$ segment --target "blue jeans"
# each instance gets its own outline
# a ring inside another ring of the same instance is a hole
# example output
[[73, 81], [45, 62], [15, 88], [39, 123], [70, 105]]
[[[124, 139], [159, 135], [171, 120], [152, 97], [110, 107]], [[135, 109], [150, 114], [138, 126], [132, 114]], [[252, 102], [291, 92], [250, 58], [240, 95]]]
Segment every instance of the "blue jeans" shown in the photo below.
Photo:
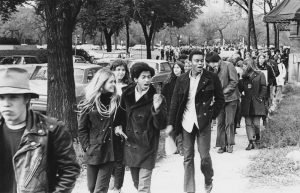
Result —
[[87, 165], [87, 178], [88, 188], [90, 192], [91, 193], [107, 193], [108, 191], [109, 183], [112, 171], [113, 166], [113, 162], [111, 162], [107, 163], [98, 165]]
[[183, 143], [184, 165], [184, 191], [187, 192], [195, 192], [195, 179], [194, 156], [194, 148], [195, 140], [197, 141], [198, 149], [199, 154], [200, 152], [201, 164], [201, 170], [204, 175], [205, 180], [205, 184], [209, 185], [210, 184], [212, 183], [213, 171], [211, 157], [209, 151], [210, 151], [211, 133], [211, 125], [209, 124], [205, 130], [201, 131], [194, 125], [194, 127], [191, 133], [186, 132], [183, 128]]
[[151, 184], [152, 170], [150, 170], [142, 168], [134, 167], [130, 167], [131, 173], [135, 188], [138, 190], [138, 193], [148, 193], [152, 192], [150, 190]]

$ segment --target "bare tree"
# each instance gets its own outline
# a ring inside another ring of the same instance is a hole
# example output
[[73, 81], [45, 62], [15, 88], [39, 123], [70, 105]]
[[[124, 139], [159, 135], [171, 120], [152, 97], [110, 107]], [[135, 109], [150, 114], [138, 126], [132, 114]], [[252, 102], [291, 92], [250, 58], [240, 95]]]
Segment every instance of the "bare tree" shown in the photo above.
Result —
[[236, 5], [243, 9], [248, 15], [248, 45], [247, 49], [250, 50], [250, 43], [252, 43], [252, 45], [256, 50], [257, 48], [257, 39], [255, 29], [255, 23], [253, 13], [253, 0], [224, 0], [231, 5], [235, 4]]

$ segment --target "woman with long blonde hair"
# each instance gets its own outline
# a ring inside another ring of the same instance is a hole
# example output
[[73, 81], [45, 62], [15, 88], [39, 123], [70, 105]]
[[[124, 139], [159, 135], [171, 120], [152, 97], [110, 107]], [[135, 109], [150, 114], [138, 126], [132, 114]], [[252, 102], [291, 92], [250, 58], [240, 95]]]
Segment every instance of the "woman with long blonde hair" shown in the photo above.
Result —
[[114, 136], [112, 124], [114, 119], [115, 113], [119, 105], [119, 97], [116, 92], [116, 82], [114, 74], [109, 69], [103, 68], [97, 72], [92, 80], [85, 89], [85, 98], [79, 103], [78, 107], [79, 111], [78, 132], [80, 142], [85, 153], [85, 158], [87, 166], [87, 178], [88, 188], [91, 193], [95, 192], [106, 193], [108, 190], [110, 177], [112, 172], [113, 164], [115, 160]]

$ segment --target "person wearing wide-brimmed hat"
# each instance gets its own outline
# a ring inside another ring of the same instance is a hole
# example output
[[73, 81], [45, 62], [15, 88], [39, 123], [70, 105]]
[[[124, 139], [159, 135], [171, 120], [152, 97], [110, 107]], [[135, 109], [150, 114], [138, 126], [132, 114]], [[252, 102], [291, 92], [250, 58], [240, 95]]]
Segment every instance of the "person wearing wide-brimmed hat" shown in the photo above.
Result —
[[0, 191], [13, 193], [36, 192], [71, 192], [74, 186], [77, 177], [80, 171], [79, 165], [77, 164], [71, 136], [66, 130], [61, 122], [30, 110], [29, 105], [31, 98], [37, 98], [40, 96], [31, 90], [29, 86], [28, 72], [20, 68], [2, 68], [0, 71], [0, 112], [1, 116], [0, 125]]

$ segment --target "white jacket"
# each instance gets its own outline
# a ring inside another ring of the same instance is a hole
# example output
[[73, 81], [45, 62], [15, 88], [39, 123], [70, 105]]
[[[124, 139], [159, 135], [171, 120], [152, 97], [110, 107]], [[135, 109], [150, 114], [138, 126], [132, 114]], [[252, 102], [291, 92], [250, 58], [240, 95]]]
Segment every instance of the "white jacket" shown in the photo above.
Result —
[[280, 73], [278, 77], [276, 77], [276, 81], [278, 86], [283, 86], [285, 81], [286, 75], [286, 69], [284, 64], [283, 63], [279, 63], [278, 66], [279, 71]]

